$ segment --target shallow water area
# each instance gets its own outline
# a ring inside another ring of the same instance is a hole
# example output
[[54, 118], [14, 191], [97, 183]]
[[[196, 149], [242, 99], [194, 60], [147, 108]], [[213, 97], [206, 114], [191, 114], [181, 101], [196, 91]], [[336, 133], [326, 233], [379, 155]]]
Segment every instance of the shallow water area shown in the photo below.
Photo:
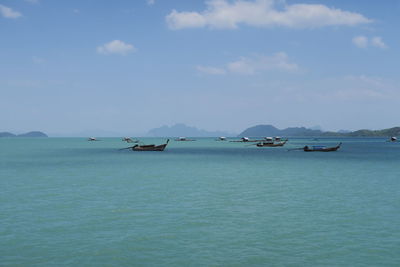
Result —
[[[244, 143], [234, 143], [206, 138], [191, 142], [178, 142], [171, 140], [164, 152], [138, 152], [119, 149], [133, 145], [122, 142], [120, 138], [105, 138], [97, 142], [89, 142], [84, 138], [0, 138], [0, 263], [6, 266], [53, 266], [64, 265], [105, 266], [117, 265], [172, 266], [242, 266], [297, 265], [395, 266], [399, 263], [400, 231], [399, 199], [400, 187], [400, 143], [390, 143], [381, 138], [320, 138], [317, 142], [310, 138], [291, 138], [285, 147], [260, 148]], [[317, 144], [333, 146], [339, 142], [344, 143], [339, 151], [327, 153], [292, 151], [288, 149]], [[166, 139], [142, 138], [143, 142], [161, 144]]]

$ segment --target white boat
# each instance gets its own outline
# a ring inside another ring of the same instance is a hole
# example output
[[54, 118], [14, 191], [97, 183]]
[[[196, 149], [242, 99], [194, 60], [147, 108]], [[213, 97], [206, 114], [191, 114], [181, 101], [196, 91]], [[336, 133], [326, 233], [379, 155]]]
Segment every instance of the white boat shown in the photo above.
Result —
[[180, 137], [174, 140], [177, 141], [195, 141], [197, 140], [187, 138], [185, 137]]

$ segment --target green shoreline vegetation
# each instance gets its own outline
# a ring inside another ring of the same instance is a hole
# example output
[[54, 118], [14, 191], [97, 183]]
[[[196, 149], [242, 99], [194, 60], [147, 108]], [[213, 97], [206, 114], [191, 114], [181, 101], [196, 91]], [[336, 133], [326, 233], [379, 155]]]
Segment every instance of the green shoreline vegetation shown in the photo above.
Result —
[[351, 132], [347, 133], [329, 132], [325, 132], [324, 131], [323, 136], [329, 136], [350, 137], [378, 137], [395, 136], [399, 136], [400, 134], [400, 127], [394, 127], [392, 128], [385, 129], [379, 130], [370, 130], [364, 129]]
[[343, 137], [377, 137], [400, 136], [400, 127], [395, 127], [386, 129], [378, 130], [370, 130], [364, 129], [351, 132], [341, 132], [325, 131], [309, 129], [304, 127], [292, 127], [281, 130], [271, 125], [256, 125], [258, 126], [251, 127], [242, 132], [238, 136], [292, 136], [300, 137], [313, 136], [320, 136]]

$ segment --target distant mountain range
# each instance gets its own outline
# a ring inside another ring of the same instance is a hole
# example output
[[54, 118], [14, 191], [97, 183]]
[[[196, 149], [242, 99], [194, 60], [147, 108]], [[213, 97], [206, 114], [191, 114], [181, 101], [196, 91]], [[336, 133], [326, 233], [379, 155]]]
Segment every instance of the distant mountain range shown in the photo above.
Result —
[[9, 132], [0, 132], [0, 137], [48, 137], [45, 133], [38, 131], [33, 131], [26, 133], [17, 135]]
[[320, 130], [316, 130], [310, 129], [303, 127], [292, 127], [281, 130], [271, 125], [258, 125], [249, 128], [245, 130], [237, 136], [241, 137], [246, 136], [250, 137], [255, 136], [259, 137], [264, 136], [327, 136], [350, 137], [377, 137], [396, 136], [400, 136], [400, 127], [395, 127], [387, 129], [379, 130], [358, 130], [353, 132], [349, 131], [340, 130], [339, 132], [331, 132], [333, 131], [325, 132]]
[[238, 135], [239, 136], [241, 137], [246, 136], [252, 137], [253, 136], [259, 136], [257, 137], [264, 136], [318, 136], [322, 135], [323, 131], [319, 130], [308, 129], [304, 127], [292, 127], [281, 130], [271, 125], [259, 125], [248, 128]]
[[[257, 125], [246, 129], [238, 135], [223, 131], [208, 131], [185, 125], [186, 124], [176, 124], [172, 126], [164, 126], [150, 130], [143, 136], [154, 137], [220, 137], [218, 136], [232, 137], [236, 136], [241, 137], [255, 137], [280, 136], [284, 137], [295, 136], [300, 137], [321, 136], [344, 137], [383, 137], [400, 136], [400, 127], [396, 127], [379, 130], [369, 130], [365, 129], [354, 131], [341, 130], [337, 132], [329, 131], [324, 131], [317, 129], [313, 129], [302, 127], [291, 127], [284, 129], [279, 129], [271, 125]], [[39, 131], [33, 131], [23, 134], [15, 134], [8, 132], [0, 132], [0, 137], [48, 137], [48, 135]], [[110, 132], [106, 136], [103, 131], [104, 136], [115, 137], [123, 135]], [[79, 135], [80, 136], [101, 136], [97, 131], [97, 135], [93, 134]], [[65, 136], [74, 136], [72, 135], [62, 135]]]
[[199, 129], [195, 127], [188, 126], [184, 124], [175, 124], [175, 125], [168, 127], [170, 126], [164, 126], [150, 130], [147, 134], [147, 136], [154, 137], [205, 137], [230, 136], [234, 136], [236, 135], [231, 133], [220, 131], [208, 131]]
[[385, 129], [379, 130], [370, 130], [364, 129], [351, 132], [345, 132], [347, 133], [339, 132], [324, 132], [323, 135], [326, 136], [333, 136], [354, 137], [385, 137], [400, 136], [400, 127], [394, 127], [392, 128]]

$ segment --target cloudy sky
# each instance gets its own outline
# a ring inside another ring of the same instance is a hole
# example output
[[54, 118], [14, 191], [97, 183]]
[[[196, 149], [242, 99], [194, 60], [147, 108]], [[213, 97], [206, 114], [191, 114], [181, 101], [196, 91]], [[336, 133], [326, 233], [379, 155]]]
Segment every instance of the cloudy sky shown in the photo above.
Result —
[[373, 1], [343, 0], [155, 0], [78, 0], [61, 1], [43, 0], [0, 0], [0, 131], [22, 132], [32, 130], [40, 130], [50, 133], [72, 133], [95, 129], [127, 133], [141, 133], [155, 127], [183, 123], [204, 129], [237, 132], [257, 124], [272, 124], [280, 128], [292, 126], [320, 126], [326, 130], [380, 129], [400, 125], [399, 105], [400, 101], [400, 0]]

